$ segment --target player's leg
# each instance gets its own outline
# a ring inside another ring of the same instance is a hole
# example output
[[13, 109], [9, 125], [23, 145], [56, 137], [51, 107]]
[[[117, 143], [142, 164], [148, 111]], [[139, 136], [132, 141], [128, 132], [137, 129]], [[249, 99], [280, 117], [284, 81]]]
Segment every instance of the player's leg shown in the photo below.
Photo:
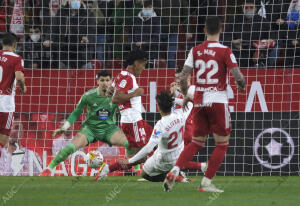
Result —
[[39, 176], [51, 176], [51, 173], [54, 168], [60, 163], [66, 160], [68, 157], [79, 149], [85, 146], [89, 143], [87, 137], [85, 136], [87, 135], [80, 132], [79, 131], [73, 139], [72, 139], [71, 143], [58, 152], [55, 157], [50, 163], [48, 166]]
[[54, 169], [58, 164], [64, 161], [71, 155], [77, 151], [79, 149], [86, 146], [88, 143], [87, 137], [83, 134], [79, 132], [78, 132], [74, 138], [72, 139], [71, 143], [58, 152], [54, 159], [53, 159], [49, 165], [50, 170], [51, 169]]
[[[203, 178], [200, 186], [199, 191], [222, 192], [224, 191], [216, 189], [211, 183], [212, 178], [214, 177], [224, 159], [227, 150], [229, 145], [230, 131], [231, 131], [230, 122], [230, 115], [228, 105], [219, 103], [214, 103], [211, 108], [210, 122], [215, 142], [215, 148], [210, 157], [208, 163], [208, 167]], [[208, 186], [212, 185], [212, 189]]]
[[0, 148], [7, 144], [9, 137], [9, 136], [2, 134], [0, 134]]
[[13, 120], [13, 112], [3, 113], [5, 112], [0, 112], [0, 147], [2, 147], [7, 144], [9, 137], [12, 124]]
[[197, 107], [199, 108], [195, 108], [194, 117], [194, 130], [193, 134], [194, 136], [191, 143], [184, 147], [184, 149], [180, 155], [175, 165], [172, 169], [168, 174], [164, 182], [164, 185], [165, 191], [170, 191], [173, 187], [176, 179], [179, 174], [180, 170], [183, 169], [186, 164], [191, 161], [196, 153], [202, 149], [205, 145], [206, 140], [209, 133], [209, 124], [205, 109], [201, 107]]
[[109, 141], [111, 145], [122, 146], [126, 149], [126, 153], [129, 155], [133, 154], [133, 153], [129, 145], [129, 143], [123, 131], [119, 129], [116, 129], [112, 134], [109, 140]]

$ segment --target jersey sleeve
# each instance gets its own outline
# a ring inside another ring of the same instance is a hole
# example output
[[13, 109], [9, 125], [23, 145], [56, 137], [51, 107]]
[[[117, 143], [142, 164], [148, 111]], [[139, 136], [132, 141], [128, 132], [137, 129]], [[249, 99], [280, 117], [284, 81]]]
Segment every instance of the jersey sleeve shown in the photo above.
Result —
[[24, 59], [23, 61], [22, 57], [19, 57], [17, 60], [15, 67], [15, 72], [18, 71], [24, 71]]
[[118, 78], [116, 79], [115, 84], [115, 89], [118, 90], [122, 91], [124, 93], [128, 93], [129, 90], [133, 88], [133, 81], [131, 77], [129, 76], [124, 76], [120, 78]]
[[159, 128], [158, 124], [156, 124], [153, 131], [151, 136], [147, 144], [135, 155], [131, 158], [129, 159], [129, 163], [134, 163], [142, 159], [148, 155], [160, 141], [163, 135], [162, 131]]
[[190, 68], [194, 68], [194, 61], [193, 52], [193, 48], [192, 48], [189, 53], [184, 65], [190, 67]]
[[234, 54], [233, 54], [231, 49], [229, 47], [226, 51], [226, 53], [224, 57], [225, 59], [225, 64], [227, 68], [227, 70], [230, 70], [236, 67], [238, 67], [238, 64]]
[[86, 99], [85, 95], [83, 95], [77, 105], [75, 109], [68, 118], [67, 121], [71, 124], [73, 124], [78, 118], [81, 114], [83, 110], [84, 110], [87, 105]]

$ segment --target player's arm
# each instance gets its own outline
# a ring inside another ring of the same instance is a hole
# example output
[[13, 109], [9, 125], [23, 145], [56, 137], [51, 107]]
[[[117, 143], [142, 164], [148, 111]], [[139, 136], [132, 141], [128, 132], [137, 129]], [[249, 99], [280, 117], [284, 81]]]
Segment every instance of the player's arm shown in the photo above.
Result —
[[238, 66], [235, 56], [232, 52], [230, 48], [229, 47], [226, 51], [225, 56], [225, 63], [228, 69], [229, 69], [235, 80], [239, 90], [242, 91], [246, 90], [245, 89], [245, 79]]
[[85, 95], [83, 95], [80, 100], [75, 109], [70, 115], [67, 120], [61, 128], [55, 130], [53, 134], [53, 138], [54, 137], [59, 134], [61, 134], [68, 130], [74, 122], [78, 119], [82, 112], [85, 108], [87, 105], [85, 97]]
[[245, 91], [245, 79], [243, 75], [238, 67], [236, 67], [230, 70], [230, 71], [233, 76], [235, 80], [239, 90], [241, 91]]
[[193, 48], [192, 48], [189, 53], [184, 65], [180, 80], [180, 84], [181, 92], [185, 97], [187, 95], [188, 87], [188, 78], [192, 71], [194, 66]]
[[125, 93], [121, 90], [116, 89], [112, 99], [112, 103], [115, 104], [120, 104], [130, 101], [130, 99], [134, 97], [141, 96], [144, 94], [144, 90], [141, 88], [136, 89], [134, 92], [127, 94]]
[[27, 89], [25, 83], [25, 79], [23, 71], [16, 71], [15, 73], [15, 77], [18, 85], [20, 86], [21, 92], [22, 94], [26, 93]]
[[147, 144], [135, 155], [128, 160], [128, 163], [133, 164], [131, 163], [135, 163], [147, 156], [154, 148], [159, 142], [162, 137], [162, 133], [157, 129], [154, 128], [152, 135]]

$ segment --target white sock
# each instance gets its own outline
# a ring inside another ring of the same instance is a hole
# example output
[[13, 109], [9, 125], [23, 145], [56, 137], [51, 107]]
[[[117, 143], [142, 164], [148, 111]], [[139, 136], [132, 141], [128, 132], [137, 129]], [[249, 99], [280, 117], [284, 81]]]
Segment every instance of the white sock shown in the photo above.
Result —
[[202, 182], [201, 180], [201, 185], [204, 186], [209, 186], [210, 185], [212, 180], [206, 177], [203, 177]]
[[178, 176], [179, 174], [180, 168], [178, 166], [174, 166], [171, 171], [173, 172], [175, 176]]

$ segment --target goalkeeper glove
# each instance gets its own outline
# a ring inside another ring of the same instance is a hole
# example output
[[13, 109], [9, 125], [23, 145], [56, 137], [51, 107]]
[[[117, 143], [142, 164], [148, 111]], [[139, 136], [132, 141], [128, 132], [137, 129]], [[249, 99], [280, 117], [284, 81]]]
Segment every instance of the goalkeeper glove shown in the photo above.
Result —
[[58, 129], [55, 130], [52, 136], [54, 139], [55, 136], [63, 133], [70, 128], [71, 125], [67, 120], [62, 127]]

